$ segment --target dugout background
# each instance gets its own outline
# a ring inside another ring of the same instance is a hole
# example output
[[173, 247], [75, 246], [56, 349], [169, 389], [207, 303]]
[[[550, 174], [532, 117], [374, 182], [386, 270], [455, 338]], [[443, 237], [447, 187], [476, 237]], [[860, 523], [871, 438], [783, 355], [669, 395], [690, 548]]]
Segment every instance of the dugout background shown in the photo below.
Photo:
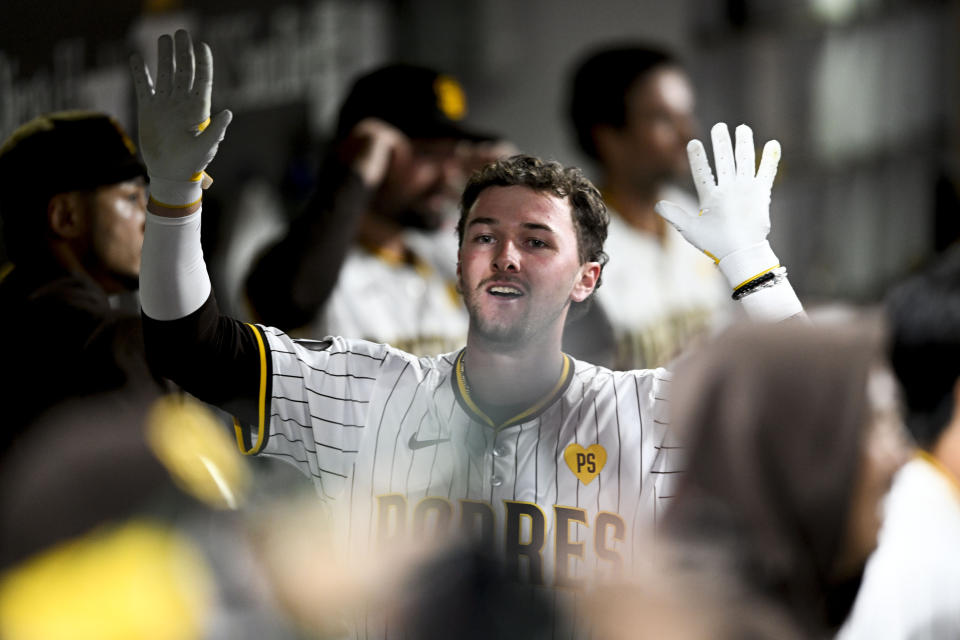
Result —
[[157, 35], [184, 26], [212, 45], [215, 59], [214, 110], [230, 107], [236, 116], [210, 170], [217, 182], [205, 201], [204, 243], [221, 304], [236, 315], [245, 315], [239, 283], [255, 252], [276, 233], [310, 188], [316, 157], [350, 80], [363, 70], [393, 59], [429, 64], [452, 72], [466, 84], [471, 119], [478, 127], [501, 132], [524, 151], [593, 169], [577, 151], [562, 110], [570, 65], [587, 49], [611, 39], [641, 38], [674, 48], [688, 61], [698, 92], [698, 113], [704, 134], [715, 120], [751, 123], [759, 142], [776, 136], [785, 150], [774, 197], [772, 241], [805, 303], [844, 301], [867, 303], [877, 300], [889, 285], [960, 237], [960, 44], [960, 0], [528, 0], [149, 0], [139, 3], [122, 0], [4, 0], [0, 17], [0, 137], [38, 113], [55, 109], [92, 108], [111, 112], [133, 131], [135, 113], [125, 60], [135, 46], [152, 59]]

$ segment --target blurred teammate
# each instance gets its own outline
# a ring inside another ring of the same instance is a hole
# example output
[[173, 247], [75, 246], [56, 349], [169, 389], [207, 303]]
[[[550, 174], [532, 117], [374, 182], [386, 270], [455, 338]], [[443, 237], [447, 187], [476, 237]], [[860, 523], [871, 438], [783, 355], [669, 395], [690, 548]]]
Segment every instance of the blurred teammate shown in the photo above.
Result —
[[134, 145], [118, 124], [107, 115], [89, 112], [61, 112], [40, 116], [17, 129], [0, 149], [0, 207], [5, 245], [13, 265], [0, 284], [0, 326], [9, 338], [4, 353], [5, 382], [0, 395], [6, 408], [1, 442], [3, 450], [44, 411], [67, 400], [123, 388], [124, 395], [114, 394], [113, 401], [126, 405], [138, 403], [140, 395], [154, 396], [162, 390], [147, 368], [136, 298], [146, 205], [145, 170], [137, 158]]
[[596, 162], [600, 171], [599, 186], [610, 211], [609, 238], [605, 249], [612, 259], [604, 271], [604, 287], [597, 292], [597, 306], [584, 319], [570, 322], [564, 344], [572, 355], [621, 369], [663, 366], [688, 342], [716, 321], [716, 313], [731, 310], [727, 288], [711, 260], [681, 238], [653, 209], [661, 199], [676, 201], [692, 212], [698, 210], [697, 202], [675, 185], [689, 181], [686, 145], [695, 134], [694, 92], [686, 72], [675, 57], [666, 51], [635, 44], [597, 49], [580, 62], [572, 76], [569, 113], [576, 138], [583, 152]]
[[681, 559], [690, 568], [706, 557], [703, 569], [710, 575], [724, 575], [784, 616], [800, 637], [821, 638], [836, 631], [849, 611], [867, 558], [876, 545], [880, 521], [879, 506], [907, 453], [900, 420], [878, 344], [850, 330], [824, 329], [796, 323], [787, 326], [757, 327], [727, 333], [679, 367], [672, 402], [672, 424], [688, 442], [688, 465], [665, 521], [665, 531], [690, 546]]
[[[230, 519], [213, 519], [208, 507], [237, 509], [251, 484], [250, 471], [207, 408], [181, 397], [161, 395], [169, 388], [148, 371], [137, 295], [146, 206], [146, 170], [137, 158], [134, 144], [114, 119], [101, 113], [75, 111], [44, 114], [19, 127], [0, 149], [0, 209], [7, 252], [13, 263], [0, 285], [0, 325], [4, 331], [0, 477], [0, 635], [5, 638], [203, 638], [212, 633], [234, 638], [291, 638], [254, 594], [242, 543], [224, 541], [236, 532]], [[231, 558], [221, 563], [205, 542], [218, 532], [216, 551]], [[219, 599], [217, 588], [229, 591], [229, 598]], [[158, 185], [163, 182], [163, 172], [154, 173]]]
[[[522, 155], [490, 164], [471, 178], [460, 201], [458, 285], [471, 318], [465, 349], [443, 355], [422, 358], [382, 344], [336, 337], [320, 341], [294, 340], [273, 327], [245, 325], [219, 314], [204, 265], [198, 235], [202, 194], [198, 178], [215, 153], [231, 116], [227, 110], [209, 119], [212, 54], [204, 44], [195, 53], [187, 32], [161, 37], [158, 76], [154, 87], [141, 59], [133, 60], [145, 161], [151, 176], [161, 171], [165, 181], [152, 181], [142, 272], [144, 321], [151, 362], [198, 397], [227, 406], [238, 418], [237, 436], [244, 451], [285, 458], [313, 479], [319, 494], [335, 509], [337, 533], [345, 547], [364, 559], [371, 550], [396, 548], [406, 541], [453, 537], [478, 543], [505, 560], [508, 577], [533, 584], [576, 588], [598, 574], [618, 574], [643, 554], [634, 534], [655, 524], [678, 471], [670, 454], [676, 445], [665, 422], [669, 375], [661, 369], [615, 372], [569, 358], [560, 350], [562, 331], [569, 306], [586, 302], [600, 282], [607, 217], [599, 192], [576, 170]], [[803, 312], [767, 241], [769, 191], [779, 157], [779, 145], [769, 142], [756, 172], [751, 130], [738, 126], [736, 155], [725, 124], [712, 130], [718, 178], [714, 181], [701, 143], [690, 145], [691, 162], [698, 171], [697, 187], [711, 214], [699, 215], [664, 201], [659, 208], [690, 241], [721, 257], [720, 267], [754, 316], [777, 321]], [[389, 634], [388, 618], [363, 623], [370, 634]]]
[[919, 447], [914, 458], [899, 473], [886, 503], [879, 547], [871, 559], [852, 615], [841, 634], [841, 638], [947, 638], [960, 636], [960, 410], [960, 252], [953, 250], [929, 269], [897, 286], [887, 298], [886, 307], [892, 338], [892, 364], [903, 389], [907, 412], [907, 426]]
[[455, 246], [452, 231], [452, 214], [468, 173], [501, 151], [490, 136], [465, 128], [466, 98], [461, 85], [451, 76], [423, 67], [398, 64], [380, 68], [357, 79], [341, 108], [335, 138], [320, 177], [316, 196], [284, 237], [257, 263], [248, 280], [248, 295], [259, 319], [286, 330], [299, 329], [310, 336], [349, 335], [381, 342], [422, 355], [446, 351], [463, 344], [468, 319], [455, 290], [456, 276], [452, 269]]

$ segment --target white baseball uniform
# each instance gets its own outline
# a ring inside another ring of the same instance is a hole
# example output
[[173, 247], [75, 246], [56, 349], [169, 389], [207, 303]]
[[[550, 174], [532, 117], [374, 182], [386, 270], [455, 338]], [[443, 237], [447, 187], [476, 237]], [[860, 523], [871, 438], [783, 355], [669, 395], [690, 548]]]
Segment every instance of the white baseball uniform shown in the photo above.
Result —
[[[671, 487], [679, 471], [678, 448], [667, 427], [669, 374], [663, 369], [617, 373], [566, 357], [555, 388], [527, 410], [497, 425], [472, 400], [462, 366], [463, 351], [422, 359], [385, 345], [336, 337], [322, 341], [296, 341], [273, 327], [256, 327], [263, 342], [263, 369], [270, 372], [262, 392], [263, 422], [244, 435], [244, 452], [275, 456], [292, 463], [313, 479], [319, 493], [347, 518], [337, 531], [347, 553], [363, 555], [366, 549], [412, 536], [458, 537], [479, 541], [505, 560], [508, 574], [530, 584], [557, 587], [587, 586], [595, 579], [621, 577], [642, 557], [642, 534], [650, 531], [671, 496]], [[384, 635], [375, 617], [363, 620], [364, 634]], [[575, 596], [561, 588], [560, 601], [569, 607]]]
[[[616, 346], [615, 369], [629, 369], [662, 366], [677, 356], [689, 341], [724, 323], [734, 307], [730, 297], [730, 288], [711, 259], [691, 245], [670, 225], [666, 225], [664, 241], [633, 227], [612, 209], [605, 250], [611, 258], [603, 271], [603, 281], [595, 296], [612, 324]], [[662, 196], [694, 212], [698, 209], [697, 202], [681, 191], [672, 188]]]
[[[399, 349], [419, 355], [442, 353], [462, 346], [466, 340], [468, 316], [456, 288], [456, 280], [433, 263], [431, 252], [422, 250], [425, 243], [446, 241], [455, 248], [454, 236], [430, 238], [422, 234], [416, 238], [419, 251], [410, 250], [405, 260], [375, 250], [357, 246], [351, 248], [342, 266], [338, 280], [324, 307], [303, 333], [310, 336], [345, 335], [386, 343]], [[449, 265], [457, 263], [454, 256]]]
[[864, 638], [960, 638], [960, 484], [930, 456], [921, 454], [898, 472], [885, 505], [885, 516], [878, 547], [869, 560], [854, 608], [838, 637], [844, 640]]

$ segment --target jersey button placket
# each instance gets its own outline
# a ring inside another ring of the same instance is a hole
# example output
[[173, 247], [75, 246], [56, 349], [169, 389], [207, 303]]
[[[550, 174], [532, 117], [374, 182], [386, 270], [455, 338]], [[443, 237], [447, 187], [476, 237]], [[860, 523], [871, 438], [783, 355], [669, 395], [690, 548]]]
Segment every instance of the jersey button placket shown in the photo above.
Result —
[[512, 469], [507, 469], [511, 464], [512, 460], [509, 456], [512, 454], [511, 449], [508, 444], [495, 441], [491, 451], [493, 458], [494, 473], [492, 474], [490, 482], [493, 487], [498, 487], [502, 486], [508, 471], [512, 473]]

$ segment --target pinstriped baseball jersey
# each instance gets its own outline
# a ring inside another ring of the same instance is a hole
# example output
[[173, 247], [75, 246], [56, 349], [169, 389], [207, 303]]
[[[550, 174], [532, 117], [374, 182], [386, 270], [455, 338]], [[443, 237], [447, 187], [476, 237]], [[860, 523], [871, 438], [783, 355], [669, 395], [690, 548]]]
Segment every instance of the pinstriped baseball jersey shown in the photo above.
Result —
[[275, 328], [256, 328], [263, 339], [264, 370], [273, 372], [262, 384], [263, 408], [270, 411], [251, 435], [247, 451], [285, 458], [313, 478], [319, 494], [348, 513], [343, 542], [356, 552], [403, 536], [444, 535], [476, 537], [504, 558], [509, 571], [523, 581], [548, 586], [574, 586], [587, 583], [594, 574], [614, 576], [639, 558], [637, 535], [652, 526], [668, 500], [678, 463], [666, 421], [669, 374], [661, 369], [615, 373], [565, 356], [556, 387], [532, 407], [498, 425], [473, 402], [463, 370], [463, 352], [421, 359], [385, 345], [340, 338], [319, 342], [293, 340]]

